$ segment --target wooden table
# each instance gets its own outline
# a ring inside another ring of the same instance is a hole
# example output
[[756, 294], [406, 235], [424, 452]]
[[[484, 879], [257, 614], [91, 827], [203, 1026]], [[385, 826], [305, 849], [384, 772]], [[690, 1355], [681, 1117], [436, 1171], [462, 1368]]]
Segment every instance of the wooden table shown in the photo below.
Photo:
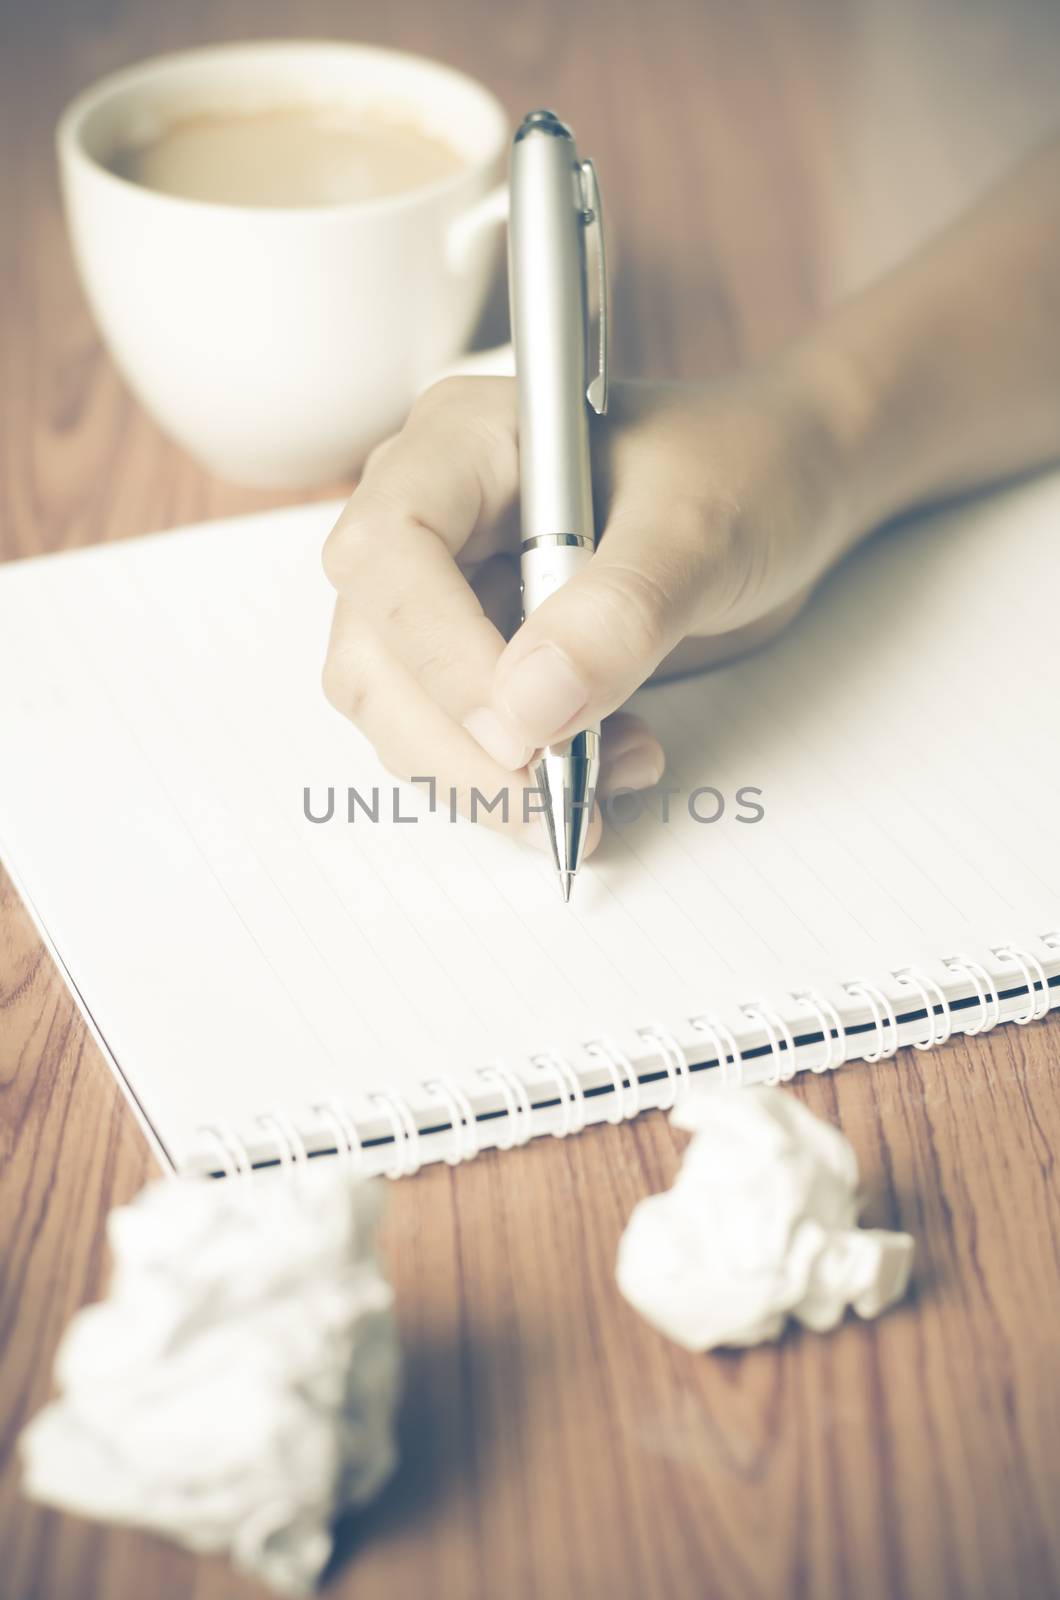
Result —
[[[1060, 1591], [1059, 1220], [1052, 1151], [1060, 1137], [1060, 1020], [800, 1084], [797, 1093], [848, 1132], [863, 1166], [872, 1223], [908, 1228], [919, 1241], [914, 1293], [878, 1325], [847, 1324], [831, 1338], [790, 1334], [775, 1348], [695, 1359], [656, 1337], [618, 1298], [612, 1271], [618, 1235], [636, 1199], [671, 1179], [680, 1146], [662, 1116], [395, 1184], [390, 1192], [389, 1251], [408, 1365], [401, 1473], [376, 1507], [344, 1534], [330, 1593], [364, 1596], [519, 1597], [1043, 1596]], [[514, 114], [543, 101], [570, 115], [606, 182], [617, 275], [615, 357], [620, 370], [681, 376], [721, 370], [768, 350], [981, 185], [1044, 125], [1057, 68], [1056, 7], [968, 8], [844, 0], [734, 0], [509, 7], [483, 0], [281, 4], [281, 0], [43, 0], [5, 13], [0, 106], [4, 470], [0, 552], [12, 558], [279, 502], [209, 479], [137, 410], [102, 351], [73, 278], [55, 191], [50, 131], [63, 100], [101, 72], [165, 48], [253, 34], [339, 35], [395, 44], [442, 57], [489, 80]], [[7, 1600], [120, 1600], [251, 1595], [255, 1586], [151, 1539], [30, 1508], [18, 1496], [9, 1447], [47, 1393], [54, 1346], [71, 1314], [105, 1285], [104, 1216], [152, 1175], [145, 1146], [9, 884], [0, 879], [0, 1048], [4, 1367], [0, 1419], [6, 1453], [0, 1567]]]

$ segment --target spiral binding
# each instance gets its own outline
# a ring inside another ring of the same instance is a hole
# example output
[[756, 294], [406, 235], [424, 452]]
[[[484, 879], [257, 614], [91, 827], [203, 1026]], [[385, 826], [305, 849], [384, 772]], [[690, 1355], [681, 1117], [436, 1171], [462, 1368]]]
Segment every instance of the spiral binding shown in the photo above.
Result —
[[638, 1115], [641, 1109], [641, 1086], [639, 1077], [627, 1056], [609, 1040], [605, 1039], [589, 1040], [583, 1047], [584, 1053], [591, 1059], [601, 1062], [609, 1074], [613, 1098], [608, 1111], [608, 1120], [615, 1124]]
[[[791, 990], [789, 997], [801, 1010], [794, 1026], [765, 999], [750, 1000], [736, 1009], [765, 1037], [766, 1045], [740, 1046], [731, 1027], [718, 1015], [707, 1010], [685, 1018], [688, 1029], [704, 1041], [705, 1056], [690, 1058], [675, 1032], [658, 1021], [635, 1030], [647, 1052], [639, 1067], [610, 1037], [597, 1037], [582, 1043], [581, 1057], [602, 1072], [603, 1082], [584, 1083], [582, 1072], [562, 1051], [548, 1050], [528, 1058], [546, 1095], [536, 1095], [522, 1073], [499, 1061], [476, 1069], [476, 1080], [495, 1095], [501, 1107], [478, 1112], [467, 1089], [450, 1076], [437, 1073], [419, 1086], [440, 1112], [440, 1126], [421, 1127], [409, 1098], [390, 1090], [374, 1091], [365, 1100], [380, 1115], [386, 1133], [365, 1142], [348, 1110], [334, 1098], [309, 1106], [307, 1114], [357, 1175], [369, 1171], [369, 1146], [391, 1146], [383, 1175], [395, 1178], [414, 1174], [423, 1162], [423, 1140], [448, 1135], [441, 1158], [453, 1167], [474, 1159], [488, 1143], [503, 1151], [524, 1146], [535, 1133], [535, 1118], [547, 1107], [557, 1109], [552, 1134], [560, 1139], [583, 1130], [590, 1118], [590, 1101], [599, 1099], [605, 1120], [616, 1124], [637, 1115], [645, 1105], [644, 1087], [663, 1084], [650, 1103], [662, 1109], [673, 1108], [688, 1090], [695, 1072], [717, 1071], [723, 1085], [743, 1086], [753, 1059], [768, 1055], [768, 1067], [755, 1081], [773, 1085], [790, 1080], [800, 1065], [822, 1074], [846, 1062], [851, 1044], [865, 1031], [863, 1022], [845, 1026], [836, 1004], [817, 989]], [[836, 986], [868, 1010], [872, 1039], [857, 1055], [871, 1064], [894, 1056], [900, 1045], [900, 1029], [922, 1015], [925, 1031], [909, 1043], [922, 1052], [943, 1045], [957, 1029], [970, 1037], [993, 1030], [1003, 1019], [1003, 1004], [1025, 991], [1027, 1004], [1010, 1019], [1022, 1027], [1048, 1014], [1052, 990], [1043, 961], [1028, 946], [1010, 941], [991, 947], [990, 956], [1013, 971], [1014, 987], [1005, 989], [981, 962], [959, 950], [938, 963], [942, 971], [972, 988], [972, 996], [951, 1002], [932, 974], [913, 964], [891, 970], [888, 977], [911, 995], [912, 1010], [900, 1015], [882, 987], [862, 977]], [[304, 1168], [315, 1154], [333, 1153], [327, 1145], [311, 1152], [297, 1122], [280, 1109], [260, 1114], [247, 1141], [223, 1121], [202, 1125], [197, 1132], [218, 1160], [209, 1170], [241, 1182], [264, 1164], [290, 1174]], [[1060, 927], [1039, 934], [1036, 942], [1053, 956], [1060, 951]], [[819, 1040], [820, 1052], [804, 1059]]]
[[684, 1051], [670, 1032], [656, 1023], [638, 1031], [638, 1036], [651, 1046], [659, 1056], [670, 1084], [670, 1096], [667, 1101], [659, 1103], [659, 1109], [671, 1110], [686, 1090], [690, 1082], [688, 1061]]
[[[722, 1072], [722, 1081], [727, 1087], [733, 1080], [738, 1087], [744, 1084], [744, 1066], [743, 1055], [731, 1030], [720, 1020], [708, 1014], [697, 1014], [689, 1019], [691, 1028], [711, 1040], [716, 1053], [714, 1059]], [[734, 1077], [730, 1080], [730, 1060]]]
[[[862, 1059], [871, 1064], [893, 1056], [898, 1050], [898, 1020], [892, 1005], [880, 989], [864, 980], [847, 981], [843, 986], [844, 991], [853, 998], [864, 999], [871, 1010], [879, 1042], [878, 1047], [872, 1052], [865, 1051]], [[885, 1023], [891, 1030], [889, 1042], [885, 1030]]]
[[835, 1069], [845, 1061], [846, 1057], [844, 1028], [836, 1008], [830, 1001], [811, 990], [792, 991], [792, 998], [810, 1008], [816, 1020], [820, 1023], [825, 1054], [821, 1061], [811, 1063], [811, 1070], [820, 1073]]
[[[1043, 967], [1033, 954], [1010, 945], [995, 947], [992, 953], [999, 959], [1015, 963], [1019, 968], [1028, 991], [1028, 1008], [1025, 1014], [1018, 1015], [1012, 1019], [1019, 1027], [1043, 1018], [1049, 1008], [1049, 995], [1048, 980]], [[1035, 986], [1040, 982], [1042, 992], [1040, 1009], [1035, 993]]]
[[420, 1168], [420, 1135], [412, 1108], [404, 1097], [389, 1091], [377, 1091], [369, 1095], [369, 1101], [382, 1110], [392, 1129], [396, 1162], [385, 1174], [390, 1177], [413, 1176]]
[[[950, 1038], [952, 1031], [952, 1015], [949, 1004], [939, 985], [931, 978], [912, 966], [893, 971], [892, 975], [899, 984], [913, 988], [922, 1001], [928, 1027], [928, 1033], [925, 1040], [912, 1040], [912, 1047], [919, 1051], [928, 1051], [940, 1046]], [[940, 1024], [936, 1028], [935, 1015], [935, 1001], [928, 991], [932, 991], [939, 1004], [942, 1015]]]
[[440, 1098], [450, 1114], [453, 1143], [444, 1158], [447, 1164], [454, 1166], [477, 1155], [480, 1149], [475, 1112], [470, 1100], [464, 1091], [449, 1076], [424, 1081], [422, 1086], [426, 1092]]
[[979, 1020], [974, 1026], [965, 1026], [963, 1030], [967, 1037], [990, 1031], [1001, 1021], [1001, 1006], [1000, 997], [988, 974], [981, 964], [964, 955], [959, 954], [945, 959], [942, 964], [957, 976], [965, 975], [971, 980], [976, 991], [976, 1001], [981, 1013]]
[[323, 1120], [336, 1134], [336, 1155], [340, 1156], [344, 1154], [358, 1172], [364, 1171], [364, 1155], [362, 1143], [352, 1120], [338, 1103], [332, 1100], [317, 1103], [310, 1108], [312, 1113]]
[[[796, 1047], [792, 1032], [782, 1017], [762, 1000], [742, 1005], [740, 1009], [746, 1019], [766, 1029], [771, 1055], [772, 1065], [764, 1080], [765, 1085], [775, 1086], [792, 1078], [796, 1072], [795, 1053]], [[781, 1053], [787, 1051], [786, 1057]]]
[[496, 1085], [500, 1091], [505, 1104], [505, 1114], [508, 1118], [509, 1136], [506, 1142], [498, 1141], [498, 1147], [505, 1150], [525, 1145], [533, 1135], [533, 1107], [525, 1085], [518, 1076], [502, 1065], [493, 1065], [478, 1069], [478, 1077], [489, 1085]]
[[201, 1126], [198, 1131], [221, 1155], [220, 1171], [224, 1177], [245, 1180], [251, 1176], [253, 1166], [248, 1152], [242, 1142], [226, 1124], [207, 1124]]
[[280, 1166], [285, 1169], [308, 1162], [308, 1154], [306, 1146], [293, 1122], [283, 1112], [273, 1112], [260, 1115], [256, 1120], [258, 1126], [266, 1131], [273, 1129]]
[[559, 1125], [551, 1131], [556, 1138], [565, 1138], [571, 1134], [583, 1131], [587, 1118], [587, 1109], [583, 1087], [575, 1071], [565, 1056], [558, 1052], [545, 1052], [531, 1057], [532, 1064], [551, 1076], [559, 1087], [560, 1119]]

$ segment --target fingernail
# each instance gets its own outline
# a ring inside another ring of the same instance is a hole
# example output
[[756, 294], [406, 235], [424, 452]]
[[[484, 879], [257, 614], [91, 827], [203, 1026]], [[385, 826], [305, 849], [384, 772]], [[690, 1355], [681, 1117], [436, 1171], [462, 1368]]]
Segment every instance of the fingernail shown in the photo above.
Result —
[[515, 771], [525, 767], [533, 752], [532, 747], [524, 744], [505, 725], [493, 710], [487, 707], [474, 709], [464, 720], [463, 726], [484, 751], [501, 766], [508, 770]]
[[612, 792], [620, 789], [643, 790], [654, 786], [662, 778], [665, 762], [662, 753], [658, 748], [641, 746], [622, 753], [606, 771], [606, 787]]
[[575, 668], [555, 646], [546, 643], [531, 651], [508, 675], [501, 692], [511, 715], [542, 740], [568, 723], [588, 701], [588, 689]]

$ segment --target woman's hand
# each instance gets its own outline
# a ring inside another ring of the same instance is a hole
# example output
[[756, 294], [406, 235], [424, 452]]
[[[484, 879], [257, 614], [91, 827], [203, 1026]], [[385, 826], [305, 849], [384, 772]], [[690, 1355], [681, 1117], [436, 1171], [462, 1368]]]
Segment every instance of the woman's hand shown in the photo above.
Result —
[[[839, 446], [794, 363], [709, 385], [612, 384], [609, 414], [594, 424], [593, 465], [599, 548], [585, 570], [519, 625], [516, 387], [509, 379], [448, 379], [422, 395], [402, 432], [377, 449], [327, 544], [324, 567], [339, 593], [324, 679], [328, 697], [365, 732], [390, 770], [402, 778], [427, 775], [456, 790], [467, 812], [473, 788], [488, 797], [510, 788], [508, 827], [537, 843], [540, 825], [522, 807], [533, 751], [604, 718], [604, 787], [649, 787], [663, 774], [663, 752], [644, 722], [618, 710], [648, 677], [693, 671], [759, 645], [784, 627], [848, 541]], [[477, 811], [482, 821], [504, 826], [500, 813]]]
[[[329, 697], [366, 732], [391, 770], [404, 777], [431, 776], [468, 802], [509, 789], [509, 826], [541, 843], [537, 820], [522, 824], [527, 761], [535, 749], [606, 717], [603, 784], [645, 788], [661, 777], [663, 753], [647, 726], [617, 710], [649, 676], [697, 670], [764, 642], [791, 619], [818, 579], [861, 533], [902, 511], [1055, 459], [1060, 451], [1060, 334], [1055, 285], [1060, 216], [1060, 140], [904, 265], [841, 306], [771, 366], [711, 385], [616, 384], [593, 441], [598, 550], [580, 574], [518, 626], [516, 401], [511, 380], [449, 380], [422, 396], [401, 433], [376, 451], [326, 547], [325, 566], [339, 594], [325, 677]], [[504, 826], [499, 810], [482, 819]]]

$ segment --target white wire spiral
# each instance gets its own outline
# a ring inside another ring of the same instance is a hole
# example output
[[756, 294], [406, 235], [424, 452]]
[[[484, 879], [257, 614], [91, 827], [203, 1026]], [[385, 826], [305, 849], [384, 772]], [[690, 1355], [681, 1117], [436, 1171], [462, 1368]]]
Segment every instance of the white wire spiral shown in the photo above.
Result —
[[[766, 1085], [775, 1086], [781, 1082], [790, 1080], [795, 1074], [795, 1047], [793, 1035], [785, 1020], [762, 1000], [745, 1004], [739, 1007], [746, 1018], [764, 1028], [769, 1038], [771, 1054], [774, 1065], [763, 1081]], [[782, 1052], [782, 1047], [787, 1051], [786, 1060]]]
[[722, 1072], [722, 1081], [727, 1087], [730, 1083], [730, 1063], [736, 1086], [742, 1086], [744, 1081], [744, 1066], [743, 1057], [732, 1031], [712, 1014], [702, 1013], [689, 1018], [689, 1024], [697, 1032], [706, 1036], [713, 1046], [715, 1057]]
[[669, 1099], [659, 1103], [659, 1109], [672, 1110], [689, 1085], [689, 1068], [686, 1055], [672, 1034], [656, 1023], [638, 1030], [638, 1036], [653, 1047], [658, 1054], [667, 1074], [670, 1090]]
[[[927, 1024], [924, 1036], [911, 1042], [917, 1050], [930, 1050], [948, 1041], [957, 1025], [970, 1037], [990, 1031], [1003, 1019], [1000, 986], [984, 965], [960, 951], [941, 961], [945, 972], [970, 984], [976, 997], [964, 1026], [936, 979], [913, 965], [895, 970], [889, 976], [918, 997]], [[498, 1118], [497, 1148], [508, 1149], [526, 1144], [533, 1135], [535, 1113], [531, 1093], [521, 1075], [500, 1062], [477, 1069], [477, 1080], [496, 1091], [504, 1107]], [[453, 1166], [476, 1157], [483, 1149], [483, 1130], [471, 1096], [449, 1075], [426, 1079], [421, 1088], [446, 1109], [450, 1136], [444, 1159]], [[610, 1084], [605, 1118], [615, 1124], [642, 1110], [644, 1088], [628, 1055], [607, 1036], [584, 1043], [583, 1056], [605, 1069]], [[422, 1163], [421, 1135], [411, 1103], [400, 1093], [380, 1090], [366, 1097], [384, 1116], [394, 1143], [386, 1174], [389, 1178], [414, 1174]], [[560, 1139], [584, 1129], [589, 1107], [579, 1073], [563, 1053], [549, 1050], [529, 1058], [540, 1074], [548, 1075], [558, 1090], [558, 1118], [552, 1134]], [[835, 1069], [847, 1059], [849, 1034], [835, 1005], [817, 989], [792, 990], [790, 998], [812, 1014], [821, 1032], [822, 1056], [806, 1064], [818, 1074]], [[741, 1015], [766, 1033], [771, 1065], [764, 1081], [773, 1085], [794, 1077], [797, 1052], [791, 1024], [763, 999], [741, 1005]], [[1023, 945], [1009, 943], [992, 947], [992, 955], [1019, 972], [1028, 1002], [1013, 1021], [1022, 1026], [1047, 1015], [1052, 997], [1043, 960]], [[873, 1048], [863, 1051], [867, 1063], [893, 1057], [900, 1043], [896, 1008], [881, 988], [860, 977], [842, 984], [844, 994], [867, 1005], [874, 1030]], [[303, 1168], [311, 1157], [297, 1123], [280, 1110], [258, 1115], [253, 1126], [267, 1137], [271, 1153], [257, 1156], [258, 1165], [275, 1164], [287, 1172]], [[636, 1031], [664, 1067], [669, 1090], [660, 1107], [670, 1109], [691, 1084], [692, 1065], [685, 1048], [665, 1026], [654, 1022]], [[705, 1040], [725, 1084], [745, 1082], [746, 1059], [731, 1028], [712, 1012], [687, 1017], [687, 1027]], [[314, 1150], [322, 1122], [334, 1135], [336, 1152], [362, 1172], [367, 1157], [353, 1117], [334, 1099], [308, 1107]], [[253, 1172], [259, 1139], [245, 1140], [224, 1122], [202, 1124], [196, 1132], [217, 1153], [220, 1173], [245, 1181]], [[1038, 943], [1049, 952], [1060, 952], [1060, 928], [1041, 933]]]
[[542, 1071], [551, 1075], [559, 1088], [560, 1120], [558, 1126], [552, 1130], [555, 1137], [564, 1139], [571, 1134], [581, 1132], [586, 1124], [586, 1105], [583, 1088], [574, 1070], [564, 1056], [558, 1052], [549, 1051], [532, 1057], [533, 1064]]
[[386, 1170], [386, 1176], [394, 1178], [414, 1175], [420, 1168], [420, 1154], [419, 1131], [410, 1107], [402, 1096], [385, 1091], [379, 1091], [368, 1095], [369, 1101], [381, 1109], [388, 1121], [394, 1140], [394, 1163]]
[[989, 1031], [1001, 1021], [1001, 1005], [996, 986], [983, 966], [966, 955], [959, 953], [943, 960], [943, 966], [956, 976], [966, 976], [974, 986], [979, 1016], [974, 1025], [970, 1024], [964, 1026], [963, 1030], [966, 1036], [971, 1037]]
[[452, 1140], [449, 1151], [444, 1158], [447, 1164], [455, 1166], [478, 1155], [480, 1148], [476, 1115], [469, 1097], [452, 1078], [448, 1075], [425, 1081], [421, 1086], [428, 1093], [441, 1100], [449, 1115], [452, 1134]]
[[251, 1175], [253, 1169], [249, 1154], [246, 1148], [227, 1124], [203, 1124], [196, 1131], [208, 1140], [221, 1154], [221, 1172], [224, 1177], [245, 1180]]
[[[870, 1009], [877, 1030], [878, 1048], [873, 1052], [865, 1052], [864, 1059], [869, 1064], [893, 1057], [898, 1048], [898, 1026], [895, 1011], [885, 994], [878, 988], [865, 980], [857, 979], [843, 985], [844, 991], [852, 997], [864, 999]], [[891, 1027], [890, 1042], [887, 1041], [886, 1026]]]
[[364, 1156], [362, 1144], [353, 1121], [337, 1101], [327, 1100], [314, 1105], [310, 1108], [312, 1115], [323, 1119], [336, 1135], [336, 1154], [350, 1161], [359, 1172], [364, 1168]]
[[588, 1041], [583, 1047], [584, 1051], [591, 1059], [599, 1061], [607, 1070], [611, 1080], [613, 1095], [607, 1120], [615, 1125], [638, 1114], [641, 1109], [641, 1087], [637, 1073], [626, 1055], [611, 1040], [602, 1038]]
[[825, 1053], [823, 1059], [811, 1064], [811, 1070], [818, 1074], [837, 1069], [846, 1059], [844, 1028], [836, 1007], [825, 997], [810, 989], [792, 991], [792, 998], [810, 1009], [820, 1025]]
[[533, 1110], [527, 1089], [520, 1078], [502, 1065], [495, 1064], [479, 1069], [477, 1075], [483, 1082], [498, 1088], [504, 1101], [509, 1133], [507, 1140], [497, 1140], [497, 1148], [507, 1150], [525, 1145], [533, 1134]]
[[284, 1112], [274, 1111], [259, 1115], [256, 1119], [257, 1126], [271, 1132], [275, 1143], [280, 1167], [286, 1169], [305, 1165], [308, 1161], [308, 1152], [304, 1141], [291, 1119]]
[[[900, 985], [913, 988], [923, 1003], [929, 1032], [925, 1039], [910, 1041], [917, 1051], [929, 1051], [943, 1044], [950, 1038], [952, 1031], [952, 1015], [949, 1004], [936, 981], [913, 966], [895, 970], [892, 975]], [[942, 1010], [941, 1018], [936, 1023], [935, 1006], [936, 999]], [[928, 990], [933, 992], [934, 1000]]]
[[[1049, 1008], [1049, 990], [1047, 977], [1040, 961], [1031, 953], [1010, 944], [997, 947], [992, 952], [998, 959], [1012, 962], [1019, 968], [1028, 992], [1028, 1004], [1026, 1012], [1011, 1019], [1021, 1027], [1044, 1017]], [[1036, 981], [1042, 985], [1040, 999], [1035, 992]]]

